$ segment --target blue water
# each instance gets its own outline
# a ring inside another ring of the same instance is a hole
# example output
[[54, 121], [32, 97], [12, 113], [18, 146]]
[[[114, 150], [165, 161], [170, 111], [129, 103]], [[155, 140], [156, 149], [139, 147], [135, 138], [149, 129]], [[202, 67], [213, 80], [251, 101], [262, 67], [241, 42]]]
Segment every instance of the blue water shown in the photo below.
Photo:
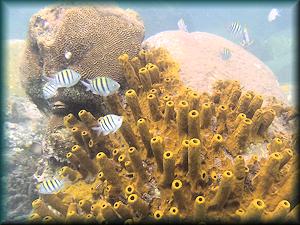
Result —
[[[154, 2], [147, 4], [131, 2], [119, 3], [118, 5], [124, 9], [129, 8], [133, 9], [139, 13], [144, 22], [146, 31], [145, 38], [165, 30], [173, 30], [177, 29], [177, 21], [181, 18], [183, 18], [190, 32], [197, 31], [209, 32], [231, 39], [230, 35], [226, 29], [233, 21], [237, 21], [247, 26], [250, 36], [255, 42], [249, 50], [269, 66], [278, 78], [280, 83], [292, 83], [295, 76], [295, 54], [294, 50], [296, 47], [296, 6], [295, 1], [260, 3], [256, 1], [253, 3], [234, 3], [226, 4], [218, 2], [213, 4], [190, 2], [186, 3], [180, 2]], [[26, 38], [29, 20], [31, 15], [47, 5], [47, 3], [6, 3], [4, 8], [6, 20], [6, 39], [22, 39]], [[280, 12], [281, 16], [271, 23], [267, 19], [268, 13], [273, 8], [278, 8]]]

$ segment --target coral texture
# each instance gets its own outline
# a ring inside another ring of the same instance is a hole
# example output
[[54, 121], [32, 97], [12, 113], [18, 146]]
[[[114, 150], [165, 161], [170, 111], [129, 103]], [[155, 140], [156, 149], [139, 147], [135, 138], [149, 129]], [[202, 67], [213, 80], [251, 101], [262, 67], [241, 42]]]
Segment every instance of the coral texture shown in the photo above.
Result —
[[[264, 96], [266, 101], [268, 96], [273, 96], [285, 102], [286, 98], [280, 89], [278, 81], [272, 71], [260, 60], [252, 54], [238, 45], [220, 36], [204, 32], [185, 32], [179, 31], [165, 31], [154, 35], [145, 40], [143, 43], [144, 48], [162, 47], [166, 48], [174, 58], [181, 66], [180, 76], [185, 84], [199, 91], [210, 91], [213, 83], [217, 80], [225, 80], [229, 79], [238, 80], [242, 86]], [[223, 61], [220, 55], [224, 48], [228, 48], [231, 52], [231, 58]]]
[[[63, 69], [70, 68], [81, 74], [83, 79], [92, 78], [99, 76], [106, 76], [111, 77], [123, 85], [125, 81], [123, 75], [121, 66], [118, 64], [117, 57], [125, 52], [132, 56], [136, 55], [139, 52], [141, 43], [144, 37], [144, 28], [143, 23], [139, 18], [137, 14], [129, 10], [123, 10], [117, 7], [105, 5], [96, 5], [74, 6], [63, 5], [48, 7], [40, 11], [31, 17], [23, 62], [21, 68], [26, 93], [30, 96], [35, 104], [41, 109], [48, 107], [42, 95], [42, 75], [50, 76]], [[97, 104], [101, 98], [85, 91], [81, 84], [79, 84], [71, 88], [60, 89], [58, 95], [50, 100], [52, 103], [59, 101], [64, 103], [66, 116], [69, 112], [77, 113], [82, 107], [96, 111], [101, 109], [101, 104]], [[77, 112], [75, 108], [80, 108]]]
[[[124, 123], [118, 132], [104, 137], [96, 135], [91, 128], [97, 124], [97, 119], [89, 111], [81, 110], [78, 115], [78, 120], [72, 113], [64, 118], [64, 124], [71, 132], [76, 143], [66, 154], [69, 164], [58, 170], [61, 177], [68, 177], [71, 183], [58, 193], [50, 195], [42, 195], [32, 203], [33, 211], [28, 220], [33, 221], [55, 221], [70, 222], [79, 220], [89, 222], [105, 222], [125, 221], [129, 223], [150, 221], [151, 222], [167, 221], [236, 222], [284, 220], [293, 217], [291, 209], [298, 204], [295, 193], [297, 168], [296, 163], [298, 158], [291, 133], [276, 136], [272, 123], [277, 116], [271, 105], [262, 107], [263, 97], [252, 91], [243, 90], [238, 81], [216, 81], [212, 93], [198, 92], [185, 86], [179, 78], [179, 66], [163, 48], [140, 52], [137, 58], [130, 58], [126, 53], [120, 56], [119, 61], [123, 67], [126, 79], [131, 88], [125, 92], [126, 106], [118, 104], [119, 95], [113, 96], [114, 101], [108, 102], [113, 112], [124, 116]], [[255, 149], [262, 148], [266, 156], [259, 157], [252, 152], [249, 156], [251, 143]]]

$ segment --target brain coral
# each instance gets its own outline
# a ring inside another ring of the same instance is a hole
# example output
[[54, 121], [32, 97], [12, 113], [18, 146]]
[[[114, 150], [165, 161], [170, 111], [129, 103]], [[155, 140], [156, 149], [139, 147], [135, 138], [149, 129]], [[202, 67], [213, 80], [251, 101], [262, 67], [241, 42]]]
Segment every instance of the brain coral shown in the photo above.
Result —
[[[125, 80], [122, 73], [122, 69], [117, 61], [117, 57], [125, 52], [132, 56], [137, 54], [140, 49], [140, 45], [144, 37], [144, 26], [137, 14], [132, 11], [106, 5], [91, 5], [71, 6], [64, 5], [62, 6], [54, 6], [43, 9], [31, 17], [29, 25], [27, 44], [25, 52], [24, 60], [21, 66], [21, 70], [24, 77], [23, 81], [27, 93], [37, 105], [40, 109], [47, 106], [42, 96], [41, 86], [43, 85], [41, 78], [43, 74], [49, 76], [65, 68], [70, 68], [82, 74], [83, 78], [93, 78], [99, 76], [108, 76], [123, 84]], [[96, 104], [98, 98], [89, 93], [84, 92], [80, 84], [71, 88], [59, 90], [59, 94], [50, 101], [60, 101], [72, 108], [78, 105], [90, 108], [99, 108], [100, 106]]]
[[[276, 114], [271, 105], [261, 106], [265, 98], [253, 91], [244, 90], [238, 81], [217, 81], [211, 93], [194, 91], [183, 84], [178, 75], [179, 66], [164, 49], [152, 49], [148, 51], [141, 50], [138, 57], [130, 58], [125, 54], [119, 57], [131, 89], [127, 90], [125, 94], [126, 103], [124, 107], [109, 101], [111, 112], [124, 116], [124, 121], [118, 132], [105, 136], [97, 136], [91, 128], [97, 124], [97, 117], [84, 109], [78, 113], [79, 120], [73, 113], [64, 117], [64, 124], [71, 132], [76, 144], [65, 153], [69, 164], [59, 169], [58, 174], [71, 180], [71, 184], [55, 194], [41, 196], [32, 202], [33, 211], [29, 218], [30, 222], [104, 222], [111, 223], [124, 221], [128, 224], [139, 222], [157, 223], [162, 222], [214, 222], [268, 222], [294, 220], [299, 204], [295, 191], [298, 184], [297, 175], [298, 153], [295, 148], [291, 131], [278, 135], [274, 130]], [[121, 96], [117, 95], [112, 99], [117, 99]], [[261, 150], [266, 154], [258, 154]]]
[[[280, 89], [278, 81], [271, 70], [255, 56], [236, 44], [219, 36], [213, 34], [202, 32], [191, 32], [191, 33], [180, 31], [166, 31], [154, 35], [143, 42], [143, 46], [148, 48], [155, 47], [163, 47], [167, 49], [174, 58], [181, 66], [180, 76], [185, 84], [198, 90], [205, 91], [211, 90], [212, 84], [219, 79], [231, 79], [238, 80], [246, 89], [250, 89], [259, 93], [265, 96], [273, 96], [281, 100], [286, 101], [286, 98]], [[225, 47], [231, 51], [231, 58], [225, 61], [219, 56]]]

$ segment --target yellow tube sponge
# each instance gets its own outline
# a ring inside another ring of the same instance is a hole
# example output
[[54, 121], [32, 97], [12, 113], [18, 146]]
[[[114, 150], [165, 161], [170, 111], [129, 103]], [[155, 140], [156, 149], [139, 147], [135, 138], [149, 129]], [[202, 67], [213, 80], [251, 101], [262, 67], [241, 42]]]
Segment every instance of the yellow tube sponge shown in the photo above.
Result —
[[271, 143], [268, 144], [267, 147], [270, 153], [276, 152], [280, 152], [281, 150], [284, 146], [283, 141], [279, 138], [278, 137], [274, 138], [271, 142]]
[[127, 205], [126, 206], [123, 202], [119, 201], [114, 204], [114, 208], [119, 215], [120, 215], [123, 220], [124, 221], [133, 217], [132, 211]]
[[219, 134], [215, 134], [211, 140], [210, 144], [209, 148], [210, 146], [211, 151], [218, 152], [220, 148], [223, 144], [223, 137]]
[[186, 197], [184, 195], [183, 185], [181, 181], [177, 179], [173, 180], [171, 188], [173, 192], [173, 194], [174, 200], [180, 210], [184, 210], [186, 207]]
[[141, 82], [143, 86], [144, 91], [146, 92], [150, 90], [152, 86], [152, 83], [150, 74], [147, 68], [145, 67], [143, 67], [139, 69], [139, 77]]
[[87, 153], [78, 145], [74, 145], [72, 148], [72, 153], [76, 155], [80, 162], [80, 165], [86, 169], [91, 173], [95, 175], [96, 174], [98, 173], [98, 168], [96, 164], [89, 158]]
[[242, 222], [244, 223], [251, 222], [260, 221], [262, 215], [264, 211], [266, 206], [264, 202], [262, 200], [258, 199], [254, 199], [249, 205], [246, 210], [245, 213], [242, 217]]
[[141, 109], [138, 98], [136, 93], [133, 89], [129, 89], [125, 94], [126, 100], [136, 121], [140, 118], [143, 117]]
[[287, 200], [283, 200], [279, 202], [274, 211], [268, 213], [267, 215], [263, 217], [263, 221], [268, 222], [283, 222], [285, 218], [288, 214], [290, 211], [290, 204]]
[[170, 124], [171, 120], [174, 120], [175, 116], [174, 105], [175, 105], [173, 101], [167, 101], [165, 105], [164, 120], [165, 124], [168, 125]]
[[131, 146], [128, 150], [129, 156], [133, 166], [134, 170], [138, 175], [138, 181], [144, 183], [148, 181], [148, 176], [144, 167], [143, 166], [142, 160], [139, 153], [136, 148], [132, 147]]
[[282, 155], [278, 152], [276, 152], [271, 154], [268, 160], [265, 165], [256, 176], [253, 181], [255, 186], [256, 186], [255, 195], [258, 197], [262, 196], [263, 197], [267, 194], [271, 186], [277, 177], [279, 172], [280, 164], [282, 159]]
[[189, 141], [188, 154], [188, 173], [191, 182], [195, 183], [197, 179], [199, 174], [198, 172], [200, 168], [200, 159], [201, 143], [199, 139], [194, 138]]
[[206, 205], [205, 198], [202, 196], [197, 196], [194, 202], [193, 214], [193, 218], [195, 222], [205, 221], [206, 219]]
[[153, 84], [161, 82], [160, 81], [160, 72], [158, 66], [154, 65], [155, 64], [150, 64], [147, 68], [151, 76], [151, 80]]
[[188, 171], [188, 154], [189, 140], [186, 139], [182, 141], [179, 153], [180, 157], [179, 162], [179, 164], [182, 170], [186, 172]]
[[188, 113], [188, 134], [189, 138], [198, 138], [199, 140], [200, 134], [200, 115], [198, 111], [194, 110], [193, 110]]
[[150, 142], [152, 150], [157, 165], [157, 169], [161, 174], [163, 171], [163, 161], [164, 147], [163, 138], [160, 136], [155, 136], [157, 137], [153, 137]]
[[191, 90], [188, 94], [188, 95], [189, 111], [194, 110], [195, 110], [199, 111], [200, 105], [200, 97], [199, 93], [192, 91]]
[[151, 117], [154, 122], [159, 121], [162, 117], [159, 107], [159, 102], [157, 96], [153, 94], [148, 94], [147, 96], [148, 106], [150, 111]]
[[149, 207], [147, 203], [142, 199], [135, 194], [133, 194], [129, 196], [127, 200], [128, 200], [128, 204], [131, 206], [134, 211], [139, 213], [143, 217], [147, 216], [149, 212]]
[[123, 121], [121, 128], [120, 126], [120, 131], [122, 134], [122, 135], [130, 147], [131, 146], [135, 146], [133, 147], [139, 148], [139, 147], [136, 137], [128, 120], [124, 118]]
[[210, 126], [212, 117], [212, 113], [211, 104], [209, 103], [203, 103], [200, 112], [200, 120], [201, 128], [208, 128]]
[[162, 186], [167, 187], [171, 187], [171, 184], [174, 178], [175, 164], [174, 154], [170, 151], [165, 151], [163, 155], [163, 173], [161, 182]]
[[247, 111], [246, 114], [248, 118], [252, 118], [256, 110], [260, 108], [262, 106], [263, 102], [263, 97], [260, 95], [255, 95], [251, 101]]
[[122, 185], [122, 182], [119, 176], [119, 175], [116, 171], [115, 166], [112, 160], [112, 159], [107, 158], [107, 156], [102, 152], [101, 152], [97, 154], [96, 159], [99, 166], [101, 170], [104, 174], [104, 176], [108, 181], [111, 184], [121, 189]]
[[149, 131], [149, 127], [145, 119], [143, 118], [141, 118], [137, 121], [137, 125], [139, 133], [141, 137], [143, 143], [147, 151], [147, 157], [149, 158], [153, 156], [153, 154], [150, 142], [152, 137]]
[[244, 93], [246, 94], [242, 94], [238, 101], [237, 106], [235, 111], [238, 113], [243, 113], [247, 112], [249, 106], [252, 99], [252, 97], [250, 93]]
[[225, 171], [222, 175], [222, 177], [220, 185], [214, 197], [209, 203], [209, 208], [211, 208], [222, 209], [226, 203], [233, 188], [232, 182], [234, 177], [232, 172], [230, 171]]
[[178, 105], [178, 110], [176, 119], [178, 126], [178, 132], [180, 136], [181, 136], [187, 133], [188, 131], [188, 120], [189, 106], [187, 101], [180, 101]]

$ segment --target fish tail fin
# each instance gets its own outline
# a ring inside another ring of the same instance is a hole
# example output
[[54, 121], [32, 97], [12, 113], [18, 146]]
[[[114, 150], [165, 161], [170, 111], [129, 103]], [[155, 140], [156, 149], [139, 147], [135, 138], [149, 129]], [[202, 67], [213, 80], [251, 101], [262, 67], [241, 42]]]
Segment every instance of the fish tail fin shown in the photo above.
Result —
[[96, 131], [98, 137], [102, 132], [102, 131], [100, 127], [101, 126], [97, 127], [92, 127], [92, 130], [95, 131]]
[[79, 81], [86, 87], [86, 91], [90, 91], [91, 90], [91, 86], [90, 83], [83, 81]]
[[52, 84], [55, 84], [55, 78], [46, 76], [44, 73], [41, 77], [43, 81], [46, 81]]

